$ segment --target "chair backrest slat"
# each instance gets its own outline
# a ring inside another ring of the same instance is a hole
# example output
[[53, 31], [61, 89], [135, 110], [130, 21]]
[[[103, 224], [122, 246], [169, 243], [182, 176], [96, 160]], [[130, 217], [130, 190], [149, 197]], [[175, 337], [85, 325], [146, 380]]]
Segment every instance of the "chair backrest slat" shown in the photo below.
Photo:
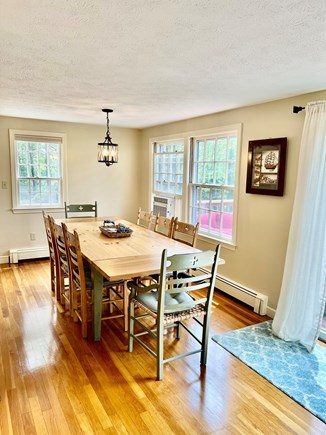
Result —
[[49, 250], [50, 256], [54, 260], [56, 260], [56, 257], [54, 243], [52, 235], [49, 221], [49, 217], [43, 209], [42, 211], [43, 217], [46, 233]]
[[[208, 251], [186, 254], [178, 254], [168, 257], [165, 249], [162, 254], [160, 275], [158, 293], [158, 313], [166, 312], [166, 310], [172, 309], [165, 302], [165, 294], [175, 294], [185, 292], [190, 293], [198, 290], [202, 291], [206, 288], [206, 295], [200, 300], [189, 301], [173, 305], [173, 311], [180, 311], [189, 309], [200, 302], [207, 306], [211, 303], [214, 289], [220, 250], [220, 245], [217, 246], [215, 251]], [[195, 269], [191, 275], [181, 272], [191, 269]]]
[[152, 211], [145, 211], [140, 208], [138, 209], [137, 220], [136, 224], [145, 228], [152, 229], [155, 225], [155, 221], [156, 217], [153, 213]]
[[68, 270], [68, 265], [66, 249], [62, 227], [60, 225], [56, 224], [53, 217], [49, 216], [48, 218], [49, 220], [49, 224], [53, 241], [56, 257], [57, 260], [60, 267], [65, 266], [66, 266]]
[[69, 232], [67, 227], [65, 223], [62, 223], [62, 227], [65, 241], [68, 258], [69, 267], [70, 273], [70, 279], [76, 283], [79, 287], [85, 286], [85, 276], [84, 271], [82, 254], [81, 252], [79, 239], [78, 235], [76, 231], [73, 233]]
[[173, 227], [172, 236], [173, 239], [181, 242], [191, 246], [195, 246], [196, 244], [198, 234], [199, 226], [199, 222], [195, 225], [184, 222], [179, 221], [178, 218], [175, 218]]
[[174, 217], [168, 218], [169, 217], [160, 216], [159, 213], [156, 217], [154, 231], [158, 233], [166, 236], [170, 238], [172, 237], [172, 234], [174, 222]]
[[65, 209], [65, 218], [74, 217], [97, 217], [97, 202], [96, 200], [94, 204], [87, 203], [83, 204], [69, 204], [69, 206], [66, 202], [64, 203]]

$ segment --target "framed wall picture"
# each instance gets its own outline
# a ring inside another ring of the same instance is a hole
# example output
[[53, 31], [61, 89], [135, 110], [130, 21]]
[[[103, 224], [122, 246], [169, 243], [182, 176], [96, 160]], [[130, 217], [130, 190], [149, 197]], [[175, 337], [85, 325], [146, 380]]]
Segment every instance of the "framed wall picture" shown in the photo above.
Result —
[[287, 139], [287, 137], [282, 138], [266, 139], [249, 141], [248, 156], [247, 176], [246, 193], [269, 195], [279, 196], [283, 196], [284, 189], [285, 171]]

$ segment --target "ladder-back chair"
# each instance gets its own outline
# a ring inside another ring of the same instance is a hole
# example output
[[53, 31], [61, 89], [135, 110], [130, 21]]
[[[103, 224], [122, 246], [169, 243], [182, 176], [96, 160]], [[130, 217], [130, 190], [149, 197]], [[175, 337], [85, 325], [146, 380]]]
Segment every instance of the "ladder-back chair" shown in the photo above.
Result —
[[170, 218], [158, 215], [156, 217], [154, 231], [158, 233], [166, 236], [170, 238], [172, 237], [172, 234], [174, 222], [174, 217]]
[[[132, 280], [127, 283], [131, 292], [129, 299], [129, 315], [128, 348], [129, 352], [133, 351], [134, 339], [156, 358], [157, 372], [157, 379], [161, 380], [163, 376], [163, 365], [174, 360], [197, 353], [201, 354], [200, 364], [206, 366], [209, 335], [210, 315], [220, 249], [219, 244], [214, 251], [209, 251], [187, 254], [179, 254], [167, 257], [167, 249], [162, 252], [160, 276], [159, 282], [148, 286], [140, 285]], [[180, 338], [181, 329], [186, 330], [200, 344], [200, 348], [172, 356], [164, 354], [164, 329], [177, 327], [177, 339]], [[190, 330], [189, 319], [194, 319], [202, 328], [202, 333], [200, 338]], [[193, 268], [197, 267], [197, 275], [175, 278], [180, 270]], [[154, 339], [154, 344], [150, 341], [148, 335]], [[198, 321], [198, 317], [203, 317], [203, 322]], [[134, 327], [137, 323], [137, 333]], [[152, 317], [152, 322], [147, 321]]]
[[57, 264], [55, 250], [52, 236], [48, 217], [47, 213], [43, 210], [42, 211], [43, 219], [46, 232], [47, 239], [49, 250], [50, 265], [51, 285], [51, 290], [53, 294], [55, 294], [56, 298], [59, 299], [59, 296], [57, 292], [57, 284], [56, 282], [58, 273], [57, 272]]
[[152, 211], [144, 211], [140, 208], [138, 209], [137, 220], [136, 224], [145, 228], [152, 229], [155, 225], [155, 220], [156, 218]]
[[53, 217], [49, 216], [49, 221], [51, 232], [52, 237], [54, 242], [54, 247], [55, 251], [56, 259], [58, 265], [57, 272], [58, 270], [57, 285], [58, 299], [62, 306], [65, 306], [68, 311], [70, 315], [72, 315], [71, 290], [70, 286], [68, 258], [63, 231], [61, 225], [56, 224]]
[[[64, 222], [62, 225], [68, 256], [70, 275], [70, 279], [72, 290], [72, 301], [74, 320], [81, 321], [82, 337], [87, 338], [88, 322], [93, 320], [93, 313], [92, 309], [93, 299], [93, 285], [90, 267], [84, 265], [80, 244], [79, 237], [76, 231], [73, 233], [69, 232]], [[119, 318], [123, 318], [124, 322], [124, 330], [127, 330], [128, 304], [128, 289], [123, 280], [115, 281], [108, 281], [104, 280], [102, 292], [102, 320], [109, 320]]]
[[199, 227], [199, 222], [195, 225], [179, 221], [177, 217], [174, 221], [174, 223], [172, 233], [172, 237], [173, 239], [181, 242], [193, 247], [194, 246], [196, 245]]

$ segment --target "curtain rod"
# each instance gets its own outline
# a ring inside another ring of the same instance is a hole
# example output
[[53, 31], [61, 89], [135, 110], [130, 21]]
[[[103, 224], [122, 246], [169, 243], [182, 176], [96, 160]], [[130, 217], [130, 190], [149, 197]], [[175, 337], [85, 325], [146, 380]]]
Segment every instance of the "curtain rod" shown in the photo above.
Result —
[[293, 113], [294, 113], [296, 114], [305, 109], [305, 107], [299, 106], [293, 106]]

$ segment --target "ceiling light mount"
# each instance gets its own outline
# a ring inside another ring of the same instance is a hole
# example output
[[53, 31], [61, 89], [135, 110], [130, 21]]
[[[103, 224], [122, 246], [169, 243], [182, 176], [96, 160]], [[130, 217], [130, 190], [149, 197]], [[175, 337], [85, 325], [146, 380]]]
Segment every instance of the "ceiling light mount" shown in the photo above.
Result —
[[113, 109], [102, 109], [102, 112], [106, 113], [107, 119], [107, 130], [104, 142], [98, 143], [98, 162], [103, 163], [107, 166], [111, 166], [113, 164], [118, 162], [118, 144], [113, 143], [110, 135], [109, 126], [109, 113], [113, 113]]

